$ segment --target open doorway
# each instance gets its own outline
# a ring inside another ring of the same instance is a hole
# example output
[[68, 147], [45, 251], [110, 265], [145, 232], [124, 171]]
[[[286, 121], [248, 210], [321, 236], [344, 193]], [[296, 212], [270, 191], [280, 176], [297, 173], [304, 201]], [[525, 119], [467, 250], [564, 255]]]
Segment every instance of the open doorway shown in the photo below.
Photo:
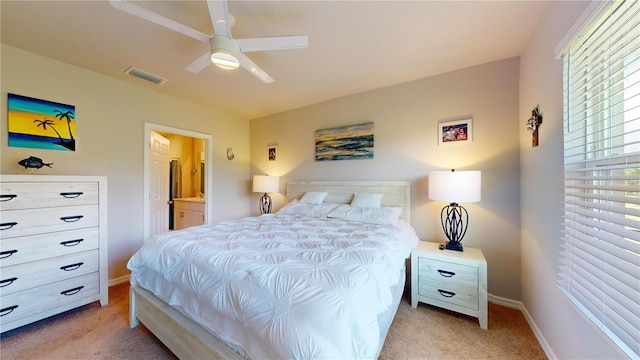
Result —
[[[158, 179], [159, 173], [164, 174], [165, 169], [159, 170], [153, 166], [154, 152], [154, 147], [152, 147], [158, 134], [168, 135], [170, 138], [173, 135], [178, 138], [190, 138], [203, 141], [201, 154], [198, 154], [196, 161], [191, 162], [187, 171], [195, 169], [199, 176], [197, 182], [194, 180], [198, 188], [194, 190], [195, 195], [200, 197], [199, 193], [203, 193], [204, 205], [204, 223], [208, 223], [212, 222], [212, 177], [213, 172], [211, 164], [212, 144], [212, 135], [201, 133], [149, 123], [145, 123], [144, 170], [144, 240], [148, 239], [157, 233], [163, 231], [162, 227], [158, 227], [158, 220], [153, 216], [165, 216], [161, 211], [154, 215], [158, 200], [156, 197], [157, 191], [155, 187], [165, 182], [168, 196], [168, 190], [169, 182]], [[168, 175], [171, 155], [168, 155], [168, 159], [166, 165], [166, 170]], [[166, 207], [166, 216], [168, 216], [169, 198], [164, 200]]]

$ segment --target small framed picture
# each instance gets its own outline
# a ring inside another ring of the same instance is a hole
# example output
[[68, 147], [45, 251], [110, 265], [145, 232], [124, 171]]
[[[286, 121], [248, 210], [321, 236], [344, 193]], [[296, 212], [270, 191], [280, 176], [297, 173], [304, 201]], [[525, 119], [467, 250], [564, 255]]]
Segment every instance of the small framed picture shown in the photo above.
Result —
[[277, 161], [278, 152], [278, 148], [277, 145], [270, 145], [267, 147], [268, 161]]
[[440, 122], [438, 124], [437, 132], [439, 140], [439, 145], [445, 144], [462, 143], [468, 143], [472, 142], [472, 119]]

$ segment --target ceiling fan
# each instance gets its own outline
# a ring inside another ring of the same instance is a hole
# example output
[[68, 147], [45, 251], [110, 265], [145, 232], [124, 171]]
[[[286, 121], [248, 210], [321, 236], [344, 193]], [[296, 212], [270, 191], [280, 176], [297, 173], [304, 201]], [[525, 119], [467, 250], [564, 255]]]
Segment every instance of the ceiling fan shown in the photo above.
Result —
[[191, 72], [197, 73], [201, 71], [212, 63], [223, 69], [235, 69], [241, 66], [265, 83], [270, 83], [275, 80], [243, 53], [247, 52], [279, 50], [304, 48], [308, 47], [308, 37], [303, 35], [237, 39], [232, 38], [231, 30], [234, 20], [228, 9], [227, 0], [207, 0], [208, 8], [214, 31], [214, 35], [208, 35], [158, 14], [124, 0], [108, 0], [111, 6], [125, 12], [196, 39], [210, 44], [210, 50], [188, 65], [185, 69]]

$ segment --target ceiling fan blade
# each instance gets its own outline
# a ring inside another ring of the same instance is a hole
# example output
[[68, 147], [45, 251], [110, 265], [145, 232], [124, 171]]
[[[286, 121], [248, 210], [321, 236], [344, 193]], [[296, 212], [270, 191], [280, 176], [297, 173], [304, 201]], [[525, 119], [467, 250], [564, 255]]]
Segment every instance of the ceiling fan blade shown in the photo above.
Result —
[[239, 59], [240, 65], [259, 79], [265, 83], [270, 83], [275, 80], [270, 76], [263, 70], [259, 67], [250, 59], [242, 53], [239, 53]]
[[195, 73], [199, 73], [211, 64], [211, 52], [209, 51], [201, 56], [186, 67], [184, 68], [188, 71]]
[[294, 49], [305, 48], [308, 46], [308, 37], [305, 35], [298, 35], [296, 36], [283, 36], [275, 37], [255, 38], [235, 39], [240, 46], [241, 51], [247, 52]]
[[164, 27], [178, 32], [200, 41], [207, 42], [209, 41], [211, 37], [196, 30], [177, 22], [158, 14], [124, 0], [108, 0], [111, 6], [122, 11]]
[[231, 38], [231, 18], [228, 9], [228, 5], [226, 0], [208, 0], [207, 3], [209, 10], [210, 17], [214, 28], [214, 35], [220, 35], [225, 36]]

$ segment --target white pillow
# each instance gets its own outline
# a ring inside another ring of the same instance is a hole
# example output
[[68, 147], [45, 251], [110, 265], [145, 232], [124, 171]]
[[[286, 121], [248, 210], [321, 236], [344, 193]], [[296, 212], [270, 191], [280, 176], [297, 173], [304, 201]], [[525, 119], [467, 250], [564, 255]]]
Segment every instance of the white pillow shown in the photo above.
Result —
[[373, 208], [367, 208], [348, 206], [340, 206], [328, 214], [327, 217], [340, 219], [349, 221], [381, 225], [395, 225], [398, 221], [402, 212], [402, 207], [384, 207], [375, 209]]
[[277, 212], [278, 214], [306, 216], [320, 218], [324, 218], [339, 205], [334, 203], [319, 204], [303, 203], [298, 200], [294, 199], [282, 208]]
[[384, 194], [372, 193], [354, 193], [354, 196], [351, 202], [351, 206], [365, 208], [381, 208], [381, 201]]
[[327, 192], [326, 192], [310, 191], [312, 192], [306, 192], [299, 201], [303, 203], [318, 204], [322, 204], [327, 195]]

